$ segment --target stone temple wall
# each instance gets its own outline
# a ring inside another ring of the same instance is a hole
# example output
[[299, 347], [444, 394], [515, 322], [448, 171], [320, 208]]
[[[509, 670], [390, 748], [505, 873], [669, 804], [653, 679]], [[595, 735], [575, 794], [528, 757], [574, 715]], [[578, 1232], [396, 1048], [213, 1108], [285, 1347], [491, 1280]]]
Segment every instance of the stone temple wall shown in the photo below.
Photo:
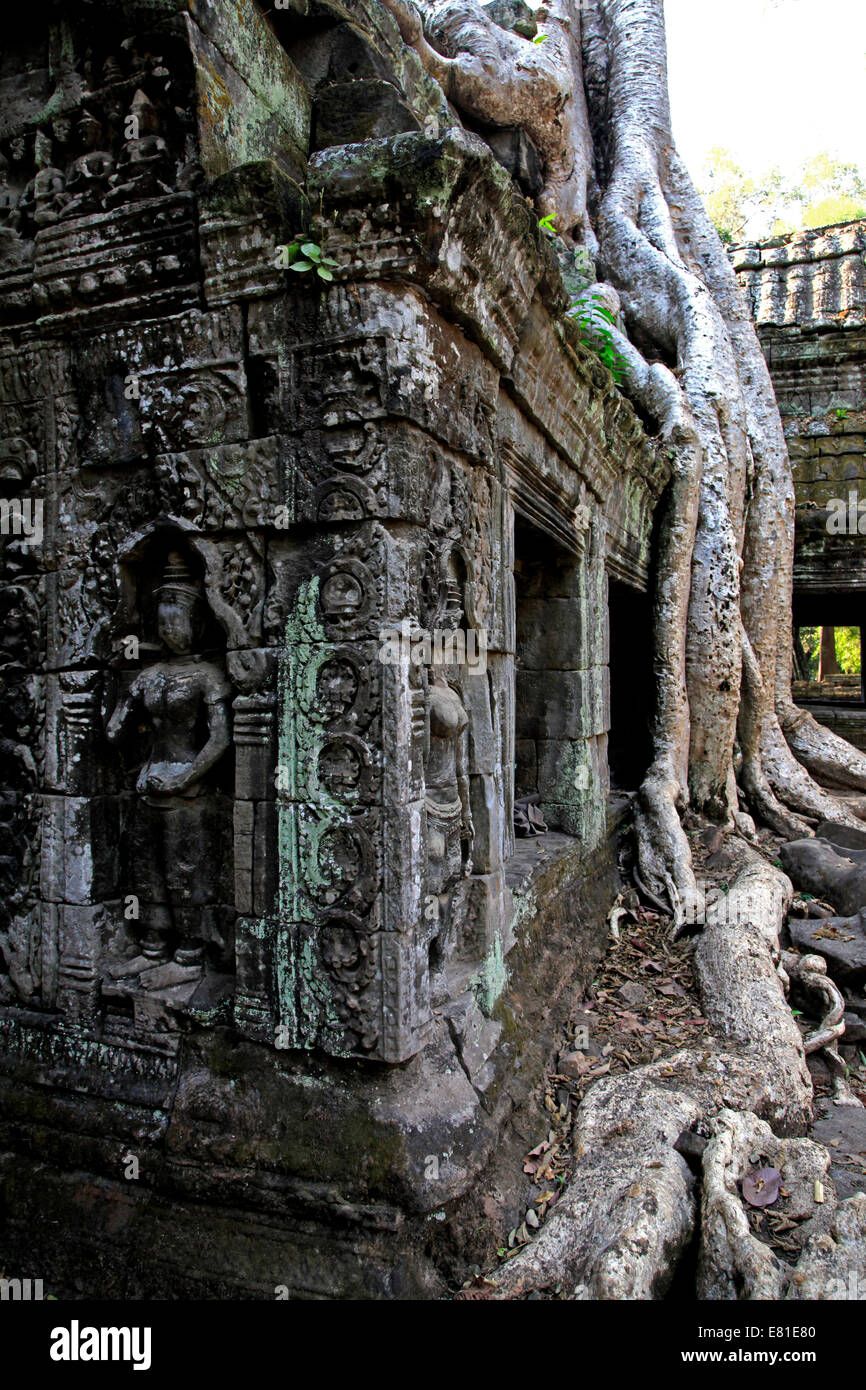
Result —
[[813, 230], [735, 248], [731, 257], [747, 296], [769, 366], [785, 427], [793, 467], [798, 506], [811, 502], [823, 507], [852, 487], [866, 482], [866, 223], [859, 221]]
[[[467, 1241], [465, 1213], [539, 1075], [570, 991], [592, 976], [615, 877], [608, 837], [609, 651], [629, 633], [607, 631], [607, 582], [639, 594], [650, 581], [652, 517], [669, 465], [569, 320], [563, 276], [525, 192], [532, 153], [514, 132], [467, 132], [374, 0], [312, 0], [263, 12], [250, 0], [80, 1], [23, 15], [0, 65], [0, 405], [3, 795], [0, 799], [0, 1265], [39, 1256], [62, 1288], [98, 1293], [386, 1295], [432, 1290]], [[515, 782], [547, 822], [540, 855], [513, 835]], [[124, 1180], [131, 1153], [141, 1176]]]
[[[786, 433], [794, 478], [796, 499], [794, 625], [866, 625], [866, 300], [866, 222], [856, 221], [736, 247], [731, 258], [746, 293], [772, 377]], [[826, 724], [861, 748], [866, 746], [866, 721], [862, 711], [823, 703], [813, 711]], [[821, 697], [821, 690], [804, 682], [795, 685], [795, 693]], [[848, 700], [861, 700], [860, 688], [837, 692]]]

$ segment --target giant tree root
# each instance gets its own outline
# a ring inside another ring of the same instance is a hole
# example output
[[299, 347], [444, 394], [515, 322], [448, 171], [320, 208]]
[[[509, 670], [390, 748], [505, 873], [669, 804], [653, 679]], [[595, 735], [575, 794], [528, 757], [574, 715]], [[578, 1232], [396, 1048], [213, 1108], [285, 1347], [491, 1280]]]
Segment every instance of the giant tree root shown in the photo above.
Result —
[[476, 0], [433, 0], [423, 7], [423, 16], [409, 0], [383, 0], [397, 22], [403, 40], [414, 47], [429, 74], [437, 80], [450, 101], [472, 118], [490, 126], [521, 126], [532, 139], [542, 159], [546, 182], [537, 202], [540, 214], [554, 217], [560, 234], [581, 240], [591, 251], [596, 247], [596, 237], [586, 215], [587, 183], [591, 161], [591, 139], [580, 63], [581, 11], [567, 0], [549, 0], [541, 17], [544, 45], [533, 44], [497, 24]]
[[866, 1194], [861, 1193], [849, 1198], [836, 1209], [829, 1231], [813, 1235], [791, 1278], [786, 1295], [788, 1300], [823, 1301], [862, 1300], [866, 1294]]
[[786, 1196], [786, 1213], [797, 1222], [796, 1236], [804, 1242], [812, 1232], [823, 1234], [829, 1227], [836, 1204], [835, 1190], [827, 1172], [831, 1161], [826, 1149], [808, 1139], [777, 1140], [769, 1126], [751, 1114], [722, 1110], [713, 1122], [713, 1136], [704, 1153], [701, 1210], [701, 1232], [697, 1287], [698, 1298], [713, 1300], [783, 1300], [794, 1270], [750, 1230], [747, 1205], [741, 1195], [741, 1180], [757, 1158], [780, 1172]]
[[781, 722], [787, 743], [800, 762], [823, 784], [830, 787], [866, 791], [866, 756], [847, 742], [817, 723], [811, 714], [794, 706], [792, 702], [786, 702], [781, 709]]
[[822, 1051], [833, 1078], [834, 1104], [862, 1109], [862, 1103], [852, 1091], [847, 1079], [847, 1068], [839, 1054], [838, 1043], [845, 1031], [844, 1017], [845, 1001], [841, 991], [827, 973], [827, 962], [819, 955], [810, 954], [802, 955], [784, 952], [781, 961], [781, 969], [808, 994], [817, 995], [823, 1002], [822, 1018], [817, 1029], [803, 1040], [805, 1054]]
[[711, 1048], [684, 1050], [632, 1072], [595, 1083], [577, 1114], [574, 1135], [575, 1164], [571, 1181], [537, 1237], [491, 1277], [498, 1298], [513, 1298], [560, 1285], [573, 1298], [650, 1299], [663, 1295], [679, 1258], [692, 1238], [696, 1217], [694, 1178], [675, 1146], [683, 1131], [706, 1127], [723, 1108], [762, 1116], [781, 1134], [802, 1134], [810, 1124], [812, 1091], [800, 1035], [784, 995], [783, 981], [778, 972], [779, 933], [793, 894], [789, 880], [753, 853], [723, 899], [713, 905], [694, 961], [705, 1014], [716, 1036]]
[[[700, 1248], [697, 1290], [700, 1299], [778, 1300], [844, 1300], [860, 1297], [860, 1285], [866, 1293], [866, 1193], [857, 1195], [840, 1204], [827, 1170], [831, 1161], [826, 1149], [808, 1139], [779, 1140], [755, 1115], [722, 1110], [713, 1123], [713, 1136], [704, 1153]], [[796, 1224], [792, 1236], [802, 1251], [795, 1265], [784, 1262], [751, 1230], [741, 1190], [742, 1179], [757, 1155], [780, 1172], [785, 1192], [785, 1214]]]

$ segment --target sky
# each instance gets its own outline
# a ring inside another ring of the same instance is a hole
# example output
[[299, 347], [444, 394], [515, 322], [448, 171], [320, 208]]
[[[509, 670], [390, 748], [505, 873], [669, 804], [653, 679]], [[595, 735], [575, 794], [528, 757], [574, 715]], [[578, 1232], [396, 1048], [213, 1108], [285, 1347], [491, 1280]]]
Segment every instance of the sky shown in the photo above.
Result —
[[664, 0], [668, 41], [669, 75], [674, 135], [684, 161], [697, 182], [708, 150], [715, 145], [726, 146], [746, 172], [759, 173], [774, 163], [793, 173], [809, 155], [825, 150], [866, 170], [866, 0], [683, 0]]

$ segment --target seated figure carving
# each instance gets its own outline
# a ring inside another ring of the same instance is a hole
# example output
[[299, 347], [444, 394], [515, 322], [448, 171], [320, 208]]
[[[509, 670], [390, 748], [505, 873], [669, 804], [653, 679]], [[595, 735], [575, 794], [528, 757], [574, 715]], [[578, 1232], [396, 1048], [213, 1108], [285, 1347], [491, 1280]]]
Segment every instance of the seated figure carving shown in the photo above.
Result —
[[84, 151], [73, 163], [67, 180], [66, 191], [70, 199], [65, 211], [68, 216], [101, 211], [111, 175], [114, 169], [114, 161], [112, 155], [102, 148], [103, 133], [101, 123], [85, 110], [77, 125], [77, 132]]

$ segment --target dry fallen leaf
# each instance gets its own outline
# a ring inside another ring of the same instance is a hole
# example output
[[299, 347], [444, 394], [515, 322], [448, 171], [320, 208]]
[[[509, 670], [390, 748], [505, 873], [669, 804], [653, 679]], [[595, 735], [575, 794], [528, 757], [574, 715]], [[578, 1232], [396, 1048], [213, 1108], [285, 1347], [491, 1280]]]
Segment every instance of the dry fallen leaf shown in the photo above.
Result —
[[777, 1169], [770, 1167], [765, 1167], [758, 1169], [750, 1169], [743, 1178], [742, 1187], [743, 1198], [753, 1207], [762, 1208], [772, 1205], [779, 1197], [781, 1186], [781, 1175]]

